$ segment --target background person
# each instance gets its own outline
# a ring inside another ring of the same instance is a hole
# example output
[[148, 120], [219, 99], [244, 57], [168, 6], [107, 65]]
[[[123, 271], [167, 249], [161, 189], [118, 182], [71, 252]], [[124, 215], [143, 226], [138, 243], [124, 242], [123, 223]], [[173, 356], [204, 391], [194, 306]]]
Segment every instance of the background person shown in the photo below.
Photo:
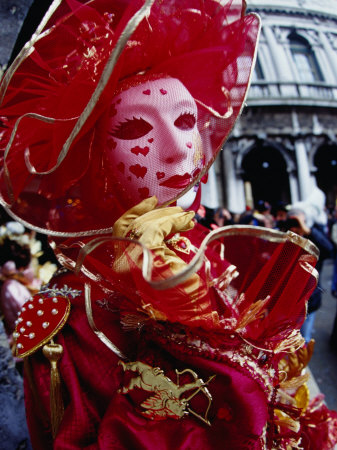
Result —
[[[319, 276], [321, 273], [324, 261], [332, 256], [333, 246], [328, 236], [324, 231], [322, 226], [314, 223], [311, 227], [308, 226], [305, 212], [298, 208], [288, 210], [288, 218], [282, 226], [285, 231], [289, 230], [301, 236], [303, 236], [311, 240], [318, 248], [320, 252], [318, 262], [316, 266]], [[316, 311], [321, 307], [322, 299], [322, 289], [320, 279], [318, 279], [318, 283], [308, 302], [308, 315], [301, 329], [302, 334], [306, 341], [309, 342], [312, 336]]]

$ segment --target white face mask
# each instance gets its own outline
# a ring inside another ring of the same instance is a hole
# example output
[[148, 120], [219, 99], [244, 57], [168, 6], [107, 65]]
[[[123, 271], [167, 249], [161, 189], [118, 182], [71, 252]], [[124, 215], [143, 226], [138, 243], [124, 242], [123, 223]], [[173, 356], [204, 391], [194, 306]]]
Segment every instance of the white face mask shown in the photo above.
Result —
[[118, 180], [133, 198], [135, 203], [155, 194], [161, 204], [177, 197], [190, 183], [204, 165], [204, 159], [200, 136], [197, 126], [197, 106], [192, 96], [179, 80], [171, 78], [162, 78], [131, 87], [117, 95], [113, 98], [108, 128], [106, 159]]

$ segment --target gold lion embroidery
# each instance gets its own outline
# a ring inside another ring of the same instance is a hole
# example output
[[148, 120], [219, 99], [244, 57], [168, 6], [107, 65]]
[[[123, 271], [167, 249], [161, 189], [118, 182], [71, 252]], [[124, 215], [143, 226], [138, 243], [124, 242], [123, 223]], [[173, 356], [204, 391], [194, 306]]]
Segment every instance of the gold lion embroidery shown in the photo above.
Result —
[[[140, 406], [146, 410], [141, 412], [144, 416], [153, 420], [162, 420], [167, 418], [180, 419], [187, 414], [191, 413], [209, 426], [208, 413], [211, 405], [212, 397], [206, 386], [216, 375], [211, 376], [205, 383], [193, 370], [186, 369], [181, 372], [176, 370], [177, 378], [177, 383], [175, 383], [164, 374], [163, 370], [158, 367], [152, 367], [139, 361], [126, 363], [120, 360], [119, 363], [123, 368], [124, 371], [138, 372], [138, 376], [131, 379], [128, 385], [119, 390], [120, 393], [126, 394], [136, 387], [143, 390], [155, 393], [142, 402]], [[208, 399], [209, 403], [204, 416], [199, 415], [189, 407], [189, 401], [201, 391]], [[189, 373], [193, 378], [193, 382], [179, 385], [179, 376], [184, 373]], [[187, 398], [181, 398], [182, 394], [193, 389], [195, 391]]]

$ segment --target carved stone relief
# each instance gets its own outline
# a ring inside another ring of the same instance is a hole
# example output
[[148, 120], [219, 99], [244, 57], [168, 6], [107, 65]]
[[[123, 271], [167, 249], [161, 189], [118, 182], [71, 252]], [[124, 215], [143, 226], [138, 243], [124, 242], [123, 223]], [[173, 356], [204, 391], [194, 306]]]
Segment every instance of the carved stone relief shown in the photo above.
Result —
[[240, 127], [242, 135], [260, 135], [262, 134], [267, 135], [290, 134], [293, 132], [291, 117], [289, 113], [276, 110], [272, 111], [268, 108], [250, 108], [245, 115], [240, 117]]
[[[322, 45], [318, 31], [312, 29], [302, 28], [296, 28], [296, 33], [301, 36], [308, 41], [310, 45], [320, 46]], [[294, 28], [292, 27], [286, 27], [275, 26], [271, 27], [278, 42], [282, 44], [288, 44], [288, 39], [289, 35], [293, 32]]]
[[337, 34], [335, 33], [330, 33], [332, 32], [328, 33], [327, 32], [327, 36], [331, 45], [334, 50], [337, 50]]

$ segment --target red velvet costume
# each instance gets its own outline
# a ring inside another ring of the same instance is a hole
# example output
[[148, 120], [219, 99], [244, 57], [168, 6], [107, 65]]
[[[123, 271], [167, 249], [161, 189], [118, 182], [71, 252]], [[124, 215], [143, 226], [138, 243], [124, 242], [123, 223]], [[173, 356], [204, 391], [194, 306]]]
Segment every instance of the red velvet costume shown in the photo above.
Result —
[[[125, 372], [117, 362], [121, 359], [99, 340], [90, 326], [84, 308], [84, 287], [80, 279], [72, 274], [61, 275], [53, 280], [54, 289], [68, 287], [82, 292], [71, 301], [71, 313], [67, 323], [57, 337], [64, 350], [60, 365], [65, 407], [65, 413], [54, 443], [55, 448], [191, 448], [222, 448], [224, 442], [231, 449], [258, 448], [284, 448], [300, 439], [304, 448], [310, 448], [312, 441], [308, 436], [312, 424], [310, 420], [296, 432], [278, 418], [276, 411], [283, 411], [289, 419], [300, 420], [301, 409], [281, 400], [279, 394], [283, 378], [278, 366], [281, 358], [297, 344], [292, 331], [298, 330], [305, 314], [305, 301], [315, 283], [310, 266], [312, 247], [306, 250], [294, 243], [294, 235], [286, 237], [277, 232], [236, 227], [222, 231], [221, 243], [230, 249], [228, 256], [230, 261], [237, 264], [239, 275], [233, 279], [233, 273], [228, 271], [228, 279], [215, 283], [208, 293], [214, 311], [219, 313], [221, 325], [217, 327], [206, 322], [199, 326], [179, 325], [180, 305], [175, 305], [176, 323], [152, 320], [140, 308], [141, 301], [151, 290], [138, 278], [134, 267], [134, 279], [139, 292], [144, 289], [141, 296], [134, 295], [132, 301], [119, 292], [127, 289], [123, 283], [115, 284], [117, 292], [111, 292], [112, 276], [105, 284], [110, 284], [110, 292], [99, 290], [94, 282], [91, 296], [92, 314], [96, 327], [106, 335], [130, 361], [141, 361], [152, 367], [160, 367], [173, 382], [177, 381], [176, 369], [180, 372], [190, 368], [205, 382], [209, 380], [206, 391], [201, 391], [188, 403], [192, 410], [204, 418], [209, 405], [207, 417], [211, 426], [191, 413], [181, 419], [164, 416], [161, 421], [144, 415], [144, 401], [154, 394], [136, 387], [124, 395], [118, 391], [129, 383], [135, 373], [130, 370]], [[43, 412], [29, 389], [27, 398], [28, 420], [36, 448], [47, 448], [50, 437], [49, 406], [49, 389], [50, 377], [48, 364], [41, 354], [35, 353], [32, 364], [32, 377], [38, 389]], [[209, 244], [206, 254], [212, 265], [213, 278], [230, 267], [218, 254], [219, 240]], [[152, 304], [163, 313], [172, 308], [171, 301], [179, 286], [160, 293]], [[184, 235], [199, 245], [205, 231], [197, 227]], [[250, 316], [248, 310], [256, 303], [252, 299], [266, 299], [269, 293], [272, 297]], [[180, 385], [194, 381], [190, 374], [185, 372], [180, 377]], [[93, 274], [97, 265], [94, 253], [86, 268]], [[334, 431], [331, 423], [319, 445]], [[326, 422], [323, 410], [319, 421]], [[206, 274], [199, 270], [200, 277], [206, 279]], [[182, 316], [181, 322], [190, 322]], [[288, 303], [291, 290], [292, 302]]]
[[32, 48], [23, 52], [2, 81], [3, 165], [0, 181], [1, 202], [12, 215], [35, 229], [52, 235], [57, 255], [69, 272], [58, 275], [40, 293], [26, 303], [18, 319], [16, 331], [18, 355], [26, 357], [26, 392], [27, 414], [34, 449], [65, 449], [220, 448], [239, 449], [310, 448], [329, 449], [337, 440], [337, 416], [318, 401], [310, 406], [302, 370], [310, 356], [310, 348], [305, 347], [299, 329], [304, 320], [306, 302], [316, 284], [316, 248], [301, 237], [256, 227], [226, 227], [210, 233], [192, 221], [194, 214], [174, 205], [189, 191], [197, 204], [197, 185], [215, 158], [242, 108], [253, 65], [260, 20], [254, 15], [246, 15], [241, 1], [190, 0], [133, 2], [96, 0], [87, 4], [66, 0], [57, 8]]

